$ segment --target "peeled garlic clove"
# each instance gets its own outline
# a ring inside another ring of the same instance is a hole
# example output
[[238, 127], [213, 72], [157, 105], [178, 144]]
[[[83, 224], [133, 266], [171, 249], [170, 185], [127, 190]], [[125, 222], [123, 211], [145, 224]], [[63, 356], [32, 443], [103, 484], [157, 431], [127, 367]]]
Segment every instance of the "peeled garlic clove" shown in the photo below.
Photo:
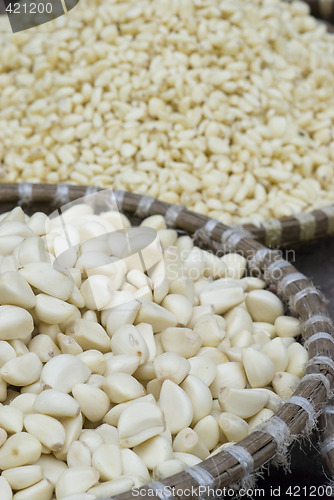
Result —
[[149, 351], [146, 343], [139, 331], [135, 326], [131, 325], [124, 325], [117, 329], [112, 336], [111, 341], [111, 350], [115, 355], [119, 354], [134, 355], [138, 357], [140, 365], [144, 363], [148, 360], [149, 356]]
[[99, 473], [94, 468], [90, 467], [83, 467], [75, 467], [67, 469], [62, 473], [57, 482], [56, 487], [56, 494], [57, 500], [61, 500], [71, 495], [78, 493], [84, 493], [95, 484], [99, 481]]
[[122, 465], [121, 460], [120, 449], [118, 445], [112, 444], [105, 444], [103, 443], [93, 452], [92, 457], [92, 464], [93, 468], [99, 472], [101, 481], [107, 481], [115, 479], [121, 476], [122, 472]]
[[181, 356], [173, 352], [166, 352], [154, 358], [153, 364], [157, 379], [161, 381], [168, 379], [178, 384], [188, 375], [191, 366], [188, 360]]
[[25, 309], [30, 309], [34, 307], [36, 299], [34, 294], [31, 288], [25, 279], [21, 275], [18, 271], [8, 271], [1, 274], [0, 279], [0, 303], [13, 305], [21, 307]]
[[152, 394], [146, 394], [148, 395], [128, 401], [124, 403], [120, 403], [112, 407], [103, 419], [103, 422], [110, 424], [108, 425], [117, 426], [118, 424], [119, 418], [122, 413], [125, 409], [126, 408], [132, 404], [139, 402], [147, 402], [155, 404], [156, 403], [155, 399]]
[[191, 317], [193, 308], [191, 303], [188, 298], [183, 295], [178, 294], [174, 293], [169, 293], [163, 300], [161, 304], [165, 309], [174, 314], [176, 318], [179, 325], [184, 326], [188, 323]]
[[69, 417], [61, 419], [61, 423], [65, 430], [65, 441], [61, 449], [61, 450], [54, 452], [55, 457], [59, 460], [66, 460], [67, 453], [70, 445], [74, 441], [78, 439], [82, 430], [83, 420], [82, 413], [81, 415], [81, 411], [78, 416], [74, 417]]
[[176, 452], [174, 450], [174, 459], [181, 460], [187, 464], [187, 466], [191, 467], [196, 465], [200, 463], [202, 460], [198, 457], [190, 453]]
[[47, 455], [43, 453], [34, 465], [38, 465], [41, 466], [43, 475], [44, 478], [49, 480], [53, 485], [55, 485], [63, 471], [68, 468], [65, 462], [57, 459], [51, 454]]
[[29, 341], [28, 347], [30, 352], [35, 352], [41, 361], [41, 362], [45, 363], [55, 356], [60, 354], [61, 352], [57, 346], [49, 335], [41, 334], [37, 334], [39, 335], [34, 336], [30, 342]]
[[109, 397], [112, 403], [122, 403], [145, 395], [145, 391], [143, 386], [133, 377], [129, 374], [120, 372], [111, 374], [106, 377], [103, 385], [103, 389]]
[[274, 411], [271, 410], [267, 408], [264, 408], [261, 410], [255, 415], [248, 420], [249, 433], [250, 432], [251, 432], [259, 425], [266, 421], [274, 415]]
[[274, 338], [277, 336], [275, 327], [273, 324], [266, 322], [255, 322], [254, 320], [253, 325], [254, 335], [258, 334], [256, 333], [266, 334], [269, 340]]
[[201, 460], [205, 460], [209, 455], [209, 451], [194, 430], [188, 427], [186, 427], [179, 432], [175, 437], [173, 443], [173, 448], [174, 452], [185, 453], [189, 453], [193, 455], [198, 456]]
[[21, 394], [14, 399], [10, 404], [11, 407], [14, 407], [18, 409], [24, 414], [30, 413], [34, 413], [33, 406], [35, 401], [37, 397], [37, 394], [31, 393], [27, 393], [25, 394]]
[[18, 339], [13, 339], [15, 340], [9, 340], [10, 345], [13, 347], [16, 353], [17, 357], [19, 357], [25, 354], [29, 353], [29, 350], [24, 342]]
[[50, 388], [58, 390], [62, 392], [69, 393], [75, 384], [87, 382], [86, 381], [92, 372], [78, 357], [67, 354], [61, 354], [48, 361], [44, 366], [41, 373], [41, 382], [45, 388]]
[[85, 417], [92, 422], [97, 422], [102, 420], [102, 419], [108, 411], [110, 406], [110, 402], [109, 398], [105, 392], [98, 388], [92, 385], [88, 384], [75, 384], [72, 389], [73, 396], [80, 406], [80, 408]]
[[285, 372], [277, 372], [274, 376], [272, 381], [272, 385], [275, 391], [280, 397], [281, 399], [286, 400], [290, 398], [298, 387], [300, 381], [299, 377], [293, 374]]
[[274, 367], [275, 372], [281, 371], [285, 371], [288, 364], [288, 351], [281, 338], [277, 337], [268, 342], [262, 346], [262, 352], [268, 356], [272, 360]]
[[94, 429], [83, 429], [81, 433], [80, 434], [79, 441], [83, 443], [87, 446], [90, 451], [92, 455], [96, 449], [103, 444], [103, 440], [101, 435]]
[[242, 418], [249, 418], [257, 413], [265, 406], [268, 401], [269, 397], [266, 393], [252, 389], [239, 389], [224, 387], [218, 391], [218, 398], [221, 409], [225, 412], [232, 413]]
[[10, 345], [10, 343], [6, 341], [0, 340], [0, 367], [2, 366], [8, 361], [16, 357], [16, 353], [14, 348]]
[[11, 487], [6, 479], [2, 473], [2, 476], [0, 476], [0, 498], [3, 500], [12, 500], [13, 496], [13, 493]]
[[100, 435], [105, 443], [110, 444], [118, 444], [119, 437], [117, 428], [108, 424], [104, 423], [99, 426], [95, 429]]
[[248, 423], [240, 417], [231, 413], [227, 412], [222, 412], [219, 418], [219, 425], [227, 439], [232, 442], [238, 442], [244, 438], [248, 435], [249, 431]]
[[179, 473], [183, 471], [187, 468], [187, 464], [183, 461], [174, 458], [158, 464], [153, 468], [153, 479], [159, 481], [167, 478], [175, 474]]
[[23, 425], [23, 414], [21, 410], [9, 405], [0, 406], [0, 426], [7, 432], [11, 434], [22, 431]]
[[212, 305], [214, 308], [215, 314], [223, 314], [232, 308], [243, 302], [245, 298], [245, 292], [240, 284], [235, 285], [221, 280], [217, 280], [205, 286], [199, 294], [200, 304], [203, 305]]
[[261, 322], [267, 322], [273, 324], [278, 316], [282, 316], [284, 312], [284, 307], [282, 301], [275, 295], [271, 292], [267, 290], [253, 290], [247, 294], [246, 299], [245, 299], [247, 308], [254, 321]]
[[[298, 377], [302, 377], [305, 371], [305, 368], [309, 358], [308, 353], [304, 346], [296, 342], [292, 344], [287, 348], [288, 359], [288, 363], [285, 371], [292, 374], [296, 375]], [[283, 369], [279, 371], [284, 371]]]
[[39, 236], [34, 235], [23, 240], [15, 249], [14, 254], [17, 258], [21, 266], [26, 264], [30, 262], [46, 262], [48, 261], [43, 240]]
[[275, 324], [274, 322], [275, 329], [277, 336], [284, 338], [285, 337], [291, 337], [293, 338], [298, 336], [301, 332], [301, 324], [299, 319], [291, 316], [285, 316], [281, 315], [275, 319]]
[[156, 401], [158, 401], [160, 397], [160, 393], [163, 382], [163, 380], [159, 380], [156, 378], [155, 378], [151, 380], [146, 384], [146, 389], [147, 393], [152, 395]]
[[164, 380], [160, 393], [159, 406], [163, 410], [168, 428], [169, 428], [172, 434], [175, 434], [185, 427], [187, 427], [191, 424], [193, 417], [193, 408], [190, 399], [183, 389], [170, 380]]
[[98, 323], [93, 322], [88, 320], [81, 319], [77, 319], [70, 324], [66, 330], [66, 335], [70, 336], [85, 350], [90, 349], [94, 349], [98, 350], [103, 353], [110, 351], [110, 338], [107, 334], [103, 327]]
[[32, 263], [30, 262], [19, 268], [19, 272], [30, 285], [49, 295], [65, 301], [70, 297], [73, 290], [74, 283], [71, 275], [56, 269], [48, 262], [40, 262]]
[[42, 480], [35, 484], [27, 488], [21, 490], [15, 494], [14, 499], [17, 500], [51, 500], [53, 495], [54, 487], [52, 483], [46, 479], [42, 479]]
[[105, 371], [105, 366], [106, 364], [105, 359], [103, 355], [99, 350], [95, 349], [89, 349], [80, 354], [78, 354], [78, 358], [82, 360], [89, 368], [93, 374], [96, 374], [103, 375]]
[[79, 344], [70, 336], [68, 336], [60, 332], [57, 336], [57, 342], [59, 346], [61, 353], [64, 354], [76, 356], [81, 353], [84, 351], [83, 350]]
[[[111, 481], [107, 481], [99, 484], [89, 489], [89, 493], [91, 493], [94, 495], [94, 499], [104, 497], [112, 497], [119, 494], [130, 491], [135, 485], [135, 480], [131, 477], [123, 476], [118, 478]], [[75, 499], [67, 499], [69, 500], [87, 500], [82, 497]]]
[[274, 392], [274, 390], [265, 388], [258, 388], [255, 390], [265, 392], [268, 396], [269, 397], [268, 401], [265, 406], [267, 408], [271, 410], [275, 413], [277, 412], [279, 408], [281, 403], [281, 399], [279, 395]]
[[225, 264], [227, 268], [225, 276], [234, 279], [241, 279], [244, 274], [246, 269], [247, 261], [242, 255], [232, 252], [225, 255], [221, 257], [221, 261]]
[[229, 360], [225, 353], [220, 350], [221, 349], [210, 347], [203, 347], [198, 351], [197, 355], [199, 356], [203, 356], [208, 357], [217, 365], [218, 365], [222, 363], [227, 363]]
[[26, 432], [19, 432], [9, 437], [5, 443], [0, 447], [0, 469], [4, 470], [16, 467], [32, 464], [38, 460], [41, 454], [42, 448], [40, 441], [30, 434]]
[[77, 440], [73, 441], [68, 450], [67, 457], [67, 463], [69, 467], [73, 467], [84, 466], [91, 467], [91, 453], [88, 446], [84, 443]]
[[227, 312], [224, 316], [226, 323], [226, 333], [228, 338], [232, 338], [236, 334], [243, 330], [246, 330], [253, 334], [253, 323], [252, 318], [246, 310], [239, 306], [237, 306]]
[[239, 347], [243, 348], [244, 347], [248, 347], [254, 344], [254, 340], [255, 340], [252, 334], [247, 330], [242, 330], [237, 333], [234, 334], [231, 338], [231, 346], [234, 347]]
[[119, 437], [121, 446], [131, 448], [164, 431], [165, 427], [164, 415], [159, 406], [151, 403], [144, 402], [137, 402], [128, 406], [121, 414], [118, 423]]
[[154, 338], [153, 329], [151, 325], [147, 323], [137, 323], [136, 327], [142, 336], [144, 340], [147, 345], [149, 352], [149, 356], [147, 360], [147, 362], [153, 362], [156, 356], [156, 346]]
[[62, 447], [65, 441], [65, 429], [59, 421], [52, 417], [46, 415], [38, 414], [29, 414], [24, 416], [24, 426], [29, 433], [33, 435], [45, 446], [49, 449], [53, 451], [59, 451]]
[[105, 367], [104, 376], [106, 377], [111, 374], [118, 372], [127, 373], [131, 375], [136, 371], [139, 365], [140, 359], [137, 355], [117, 354], [110, 358], [105, 361]]
[[250, 385], [254, 388], [263, 387], [270, 384], [273, 378], [275, 372], [274, 365], [272, 361], [267, 355], [260, 351], [251, 347], [247, 347], [242, 349], [242, 362]]
[[[124, 325], [133, 325], [134, 321], [141, 306], [141, 303], [137, 300], [132, 300], [116, 306], [111, 309], [107, 310], [107, 321], [104, 325], [109, 336], [111, 337], [115, 332], [118, 328]], [[101, 321], [103, 316], [103, 310], [101, 316]]]
[[219, 390], [224, 387], [229, 387], [239, 389], [245, 389], [247, 382], [245, 371], [241, 363], [237, 362], [230, 362], [228, 363], [224, 363], [217, 365], [216, 370], [216, 375], [213, 381], [210, 386], [211, 393], [214, 398], [218, 397]]
[[25, 466], [17, 467], [9, 469], [2, 472], [2, 476], [7, 480], [11, 487], [15, 490], [20, 490], [28, 487], [38, 482], [43, 479], [42, 469], [40, 465], [29, 465]]
[[46, 389], [36, 396], [33, 405], [33, 409], [35, 413], [39, 413], [44, 414], [57, 418], [74, 417], [78, 415], [80, 410], [79, 404], [73, 397], [66, 393], [53, 389]]
[[161, 436], [154, 436], [146, 441], [134, 447], [133, 450], [143, 461], [147, 468], [152, 470], [157, 464], [173, 458], [173, 450], [171, 445], [169, 441], [165, 438]]
[[33, 319], [30, 313], [21, 307], [16, 306], [12, 305], [0, 305], [0, 339], [5, 340], [20, 339], [24, 339], [30, 334], [31, 334], [34, 328]]
[[208, 387], [212, 383], [216, 375], [217, 370], [216, 369], [216, 365], [212, 359], [207, 356], [195, 356], [187, 359], [190, 364], [190, 369], [189, 374], [194, 375], [204, 382]]
[[141, 306], [138, 312], [135, 323], [142, 323], [142, 322], [151, 324], [153, 328], [153, 333], [161, 332], [163, 330], [169, 327], [173, 327], [177, 325], [177, 320], [176, 316], [159, 305], [153, 302], [145, 300], [141, 300]]
[[193, 418], [191, 424], [194, 425], [201, 419], [208, 415], [212, 409], [212, 405], [213, 401], [211, 392], [207, 385], [200, 379], [193, 375], [188, 375], [180, 385], [180, 386], [185, 392], [189, 398], [191, 402], [193, 409]]
[[[184, 276], [179, 277], [179, 278], [171, 280], [169, 284], [169, 294], [176, 294], [184, 296], [188, 299], [192, 306], [194, 306], [198, 303], [195, 292], [194, 283], [191, 279]], [[193, 314], [193, 308], [192, 310], [191, 317]]]
[[217, 347], [222, 340], [225, 336], [225, 332], [224, 327], [225, 327], [225, 323], [222, 318], [216, 315], [202, 315], [196, 323], [193, 328], [194, 332], [198, 333], [201, 338], [203, 346], [212, 347]]
[[64, 301], [43, 293], [37, 294], [36, 300], [35, 311], [36, 315], [40, 321], [51, 324], [58, 324], [63, 322], [70, 318], [70, 317], [76, 309], [76, 307]]
[[219, 426], [217, 421], [212, 415], [208, 415], [203, 418], [199, 420], [193, 429], [199, 437], [200, 439], [209, 451], [213, 449], [218, 444], [220, 436]]
[[33, 352], [25, 354], [12, 359], [5, 363], [0, 370], [0, 374], [3, 379], [8, 383], [20, 387], [27, 386], [35, 382], [40, 377], [42, 369], [42, 364], [38, 356]]
[[120, 451], [121, 456], [122, 468], [122, 474], [128, 476], [141, 477], [145, 483], [150, 482], [150, 475], [146, 465], [140, 457], [133, 451], [127, 448], [122, 448]]
[[82, 284], [80, 290], [85, 302], [85, 307], [89, 309], [96, 310], [102, 310], [109, 303], [112, 298], [112, 295], [115, 290], [112, 280], [108, 276], [96, 274], [87, 278]]
[[202, 340], [198, 333], [192, 330], [187, 328], [175, 327], [171, 327], [164, 329], [161, 333], [161, 343], [165, 351], [170, 351], [175, 353], [183, 357], [188, 358], [193, 356], [197, 354], [202, 344]]

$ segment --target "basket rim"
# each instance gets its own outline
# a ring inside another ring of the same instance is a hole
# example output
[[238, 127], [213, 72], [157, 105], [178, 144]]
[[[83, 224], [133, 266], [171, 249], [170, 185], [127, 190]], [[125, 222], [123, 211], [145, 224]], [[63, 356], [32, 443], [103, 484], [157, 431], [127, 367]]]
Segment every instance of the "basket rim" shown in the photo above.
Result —
[[[268, 248], [255, 240], [252, 234], [239, 227], [231, 228], [180, 206], [166, 203], [155, 198], [123, 191], [113, 191], [119, 211], [140, 220], [154, 214], [167, 215], [167, 227], [185, 231], [191, 235], [199, 245], [214, 251], [239, 252], [246, 257], [249, 270], [259, 272], [266, 283], [278, 291], [278, 295], [288, 306], [290, 311], [301, 319], [303, 327], [303, 340], [307, 342], [310, 357], [306, 370], [293, 396], [283, 404], [271, 419], [240, 442], [197, 465], [157, 483], [150, 483], [140, 488], [140, 498], [153, 498], [149, 490], [158, 488], [195, 489], [199, 487], [221, 488], [233, 485], [246, 478], [274, 458], [286, 460], [287, 446], [294, 439], [311, 432], [319, 415], [320, 406], [325, 402], [334, 381], [333, 358], [334, 360], [333, 326], [327, 310], [325, 299], [308, 278], [300, 273], [292, 264], [283, 259], [279, 251]], [[83, 186], [44, 184], [23, 184], [8, 183], [0, 185], [0, 213], [6, 212], [15, 207], [53, 210], [71, 201], [100, 192], [108, 194], [108, 190]], [[134, 497], [129, 491], [112, 497], [118, 500], [129, 500]], [[275, 432], [275, 426], [280, 427], [281, 436]], [[282, 437], [282, 428], [286, 429]]]

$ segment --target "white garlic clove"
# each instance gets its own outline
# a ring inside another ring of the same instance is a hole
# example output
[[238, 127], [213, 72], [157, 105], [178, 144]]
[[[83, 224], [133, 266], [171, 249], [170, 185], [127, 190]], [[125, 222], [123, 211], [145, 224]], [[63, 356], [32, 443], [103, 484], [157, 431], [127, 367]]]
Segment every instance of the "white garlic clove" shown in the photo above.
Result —
[[16, 467], [33, 464], [38, 460], [41, 454], [42, 448], [40, 441], [30, 434], [26, 432], [19, 432], [9, 437], [5, 443], [0, 447], [0, 468], [4, 470]]
[[109, 398], [106, 393], [97, 387], [89, 384], [78, 383], [80, 384], [75, 384], [72, 388], [72, 393], [75, 400], [79, 403], [81, 412], [85, 415], [86, 418], [92, 422], [96, 422], [101, 421], [110, 408], [110, 402]]
[[12, 305], [0, 305], [0, 339], [5, 340], [20, 339], [24, 339], [30, 334], [31, 334], [34, 328], [33, 319], [30, 313], [21, 307], [16, 306]]
[[41, 382], [45, 388], [51, 388], [67, 393], [71, 392], [73, 386], [77, 383], [85, 383], [92, 371], [77, 357], [67, 354], [61, 354], [48, 361], [44, 366], [41, 373]]
[[278, 316], [283, 315], [284, 311], [284, 307], [282, 301], [275, 295], [271, 292], [267, 290], [253, 290], [247, 294], [246, 299], [245, 299], [247, 308], [254, 321], [261, 322], [267, 322], [273, 324]]
[[73, 290], [74, 283], [70, 274], [56, 269], [48, 262], [38, 262], [34, 263], [30, 262], [19, 268], [19, 272], [28, 283], [42, 292], [62, 300], [67, 300], [70, 296]]
[[34, 413], [36, 414], [28, 414], [24, 416], [24, 426], [27, 431], [34, 436], [45, 446], [52, 451], [59, 451], [64, 444], [65, 440], [65, 430], [61, 423], [54, 418], [47, 415], [40, 414]]
[[8, 383], [19, 387], [23, 386], [27, 386], [37, 381], [41, 374], [42, 368], [42, 364], [38, 356], [33, 351], [28, 353], [24, 354], [10, 360], [1, 367], [0, 372], [1, 377]]
[[75, 467], [67, 469], [62, 473], [58, 480], [55, 488], [57, 500], [61, 500], [71, 495], [78, 493], [84, 493], [95, 484], [99, 481], [99, 474], [96, 470], [91, 467], [83, 467]]
[[51, 416], [52, 417], [57, 418], [74, 417], [78, 415], [80, 411], [80, 407], [78, 402], [74, 398], [68, 394], [64, 392], [53, 389], [46, 389], [36, 396], [33, 403], [33, 409], [35, 413], [39, 413]]
[[187, 427], [191, 424], [193, 417], [193, 408], [190, 399], [183, 389], [170, 380], [164, 380], [160, 393], [159, 405], [164, 413], [167, 425], [171, 432], [175, 434], [185, 427]]
[[273, 378], [275, 371], [274, 365], [271, 359], [263, 352], [257, 350], [251, 347], [246, 347], [242, 349], [242, 361], [249, 383], [252, 388], [263, 387], [270, 384]]
[[163, 413], [159, 406], [151, 403], [143, 402], [137, 402], [128, 406], [121, 414], [118, 423], [119, 437], [121, 446], [131, 448], [154, 436], [159, 434], [165, 430], [165, 423]]
[[242, 418], [249, 418], [257, 413], [265, 406], [268, 401], [269, 397], [266, 393], [252, 389], [240, 389], [224, 387], [218, 391], [218, 398], [221, 409], [225, 412], [232, 413]]
[[29, 487], [43, 479], [42, 469], [40, 465], [27, 465], [25, 466], [17, 467], [6, 470], [2, 472], [2, 476], [7, 480], [11, 487], [15, 490], [20, 490]]
[[0, 303], [13, 305], [21, 307], [25, 309], [32, 309], [35, 305], [36, 299], [34, 294], [30, 286], [20, 273], [16, 271], [8, 271], [1, 274], [0, 279]]

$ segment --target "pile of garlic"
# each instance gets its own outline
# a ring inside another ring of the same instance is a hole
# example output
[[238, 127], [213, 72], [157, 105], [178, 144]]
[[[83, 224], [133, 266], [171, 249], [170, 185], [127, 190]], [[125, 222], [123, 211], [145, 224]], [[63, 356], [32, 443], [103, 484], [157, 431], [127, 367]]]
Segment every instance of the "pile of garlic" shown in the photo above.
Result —
[[252, 222], [258, 224], [267, 219], [288, 216], [334, 204], [334, 144], [333, 137], [334, 109], [334, 37], [310, 14], [306, 2], [272, 0], [81, 0], [77, 6], [67, 14], [39, 27], [10, 35], [8, 18], [0, 19], [0, 106], [0, 181], [5, 182], [63, 182], [126, 190], [156, 197], [168, 203], [183, 204], [188, 208], [228, 224]]
[[[79, 204], [65, 212], [67, 242], [60, 218], [52, 220], [40, 212], [28, 217], [19, 207], [0, 217], [0, 402], [0, 500], [92, 499], [121, 493], [154, 480], [160, 480], [196, 464], [245, 437], [259, 424], [274, 414], [282, 400], [290, 397], [298, 384], [308, 357], [306, 349], [294, 339], [300, 334], [299, 319], [285, 315], [281, 299], [266, 289], [262, 279], [245, 276], [246, 259], [237, 253], [219, 257], [194, 246], [192, 239], [167, 228], [162, 215], [151, 216], [143, 221], [140, 228], [131, 228], [128, 218], [114, 210], [95, 215], [91, 206]], [[142, 257], [155, 258], [155, 265], [147, 271], [138, 265], [140, 232], [152, 229], [159, 239], [142, 250]], [[138, 251], [121, 255], [119, 243], [124, 235], [132, 233]]]

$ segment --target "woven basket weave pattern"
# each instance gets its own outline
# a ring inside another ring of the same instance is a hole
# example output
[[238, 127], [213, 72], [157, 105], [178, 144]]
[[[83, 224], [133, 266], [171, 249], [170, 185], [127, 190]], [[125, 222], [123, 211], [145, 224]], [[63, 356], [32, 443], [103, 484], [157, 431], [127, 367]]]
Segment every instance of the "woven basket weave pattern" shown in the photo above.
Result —
[[[127, 215], [135, 223], [152, 214], [166, 215], [167, 225], [192, 235], [199, 246], [216, 251], [226, 250], [240, 252], [247, 258], [249, 271], [261, 274], [268, 284], [277, 288], [280, 297], [301, 320], [303, 325], [303, 336], [308, 345], [310, 359], [306, 371], [293, 397], [284, 403], [275, 416], [239, 443], [194, 467], [160, 482], [147, 485], [142, 488], [140, 498], [151, 498], [152, 489], [160, 489], [165, 486], [183, 489], [196, 488], [200, 485], [213, 488], [221, 488], [233, 485], [239, 481], [249, 477], [255, 471], [275, 457], [278, 462], [286, 459], [287, 444], [298, 435], [311, 432], [323, 403], [329, 396], [334, 379], [333, 359], [334, 355], [334, 346], [332, 336], [334, 330], [322, 295], [305, 276], [301, 274], [288, 262], [282, 259], [279, 251], [266, 248], [239, 229], [230, 229], [220, 223], [215, 223], [206, 217], [152, 198], [121, 191], [114, 192], [119, 210]], [[32, 185], [2, 184], [0, 188], [1, 212], [8, 211], [19, 204], [28, 214], [38, 210], [50, 213], [56, 208], [78, 198], [96, 191], [95, 188], [62, 185], [58, 186], [37, 184]], [[133, 498], [130, 491], [114, 497], [120, 500]]]

